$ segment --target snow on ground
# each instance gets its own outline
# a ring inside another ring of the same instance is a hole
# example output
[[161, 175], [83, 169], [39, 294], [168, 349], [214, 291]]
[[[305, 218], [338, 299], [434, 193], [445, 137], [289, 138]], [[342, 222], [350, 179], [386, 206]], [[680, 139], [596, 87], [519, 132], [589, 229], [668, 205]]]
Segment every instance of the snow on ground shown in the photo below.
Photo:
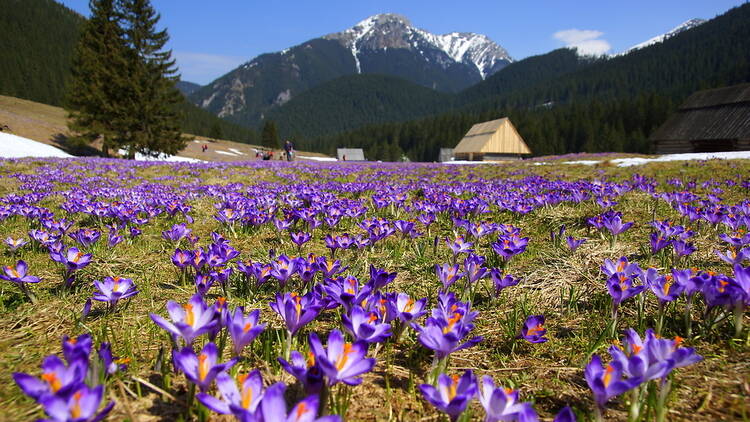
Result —
[[671, 154], [665, 155], [653, 158], [639, 158], [639, 157], [614, 159], [610, 161], [619, 167], [626, 167], [645, 164], [651, 162], [685, 161], [719, 159], [750, 159], [750, 151], [735, 151], [731, 152], [696, 153]]
[[307, 156], [297, 155], [296, 158], [317, 161], [329, 161], [327, 162], [334, 161], [339, 161], [335, 158], [331, 157], [327, 157]]
[[45, 144], [29, 139], [7, 133], [0, 132], [0, 158], [44, 157], [55, 157], [64, 158], [72, 156], [57, 148], [50, 145]]
[[234, 153], [226, 151], [220, 150], [216, 150], [215, 153], [222, 155], [232, 156], [233, 157], [237, 157], [238, 155]]
[[[135, 153], [135, 160], [140, 161], [158, 161], [181, 162], [205, 162], [202, 160], [187, 157], [175, 156], [165, 154], [161, 154], [157, 157], [148, 156], [140, 153]], [[121, 149], [117, 152], [121, 156], [126, 156], [128, 151]]]
[[493, 162], [491, 161], [478, 161], [458, 160], [454, 160], [450, 161], [446, 161], [441, 164], [462, 165], [468, 165], [487, 164], [493, 164]]
[[566, 161], [562, 163], [565, 164], [570, 164], [593, 165], [600, 163], [602, 161], [596, 160], [577, 160], [575, 161]]
[[240, 155], [246, 155], [246, 154], [242, 152], [237, 149], [233, 148], [228, 148], [229, 151], [235, 154]]

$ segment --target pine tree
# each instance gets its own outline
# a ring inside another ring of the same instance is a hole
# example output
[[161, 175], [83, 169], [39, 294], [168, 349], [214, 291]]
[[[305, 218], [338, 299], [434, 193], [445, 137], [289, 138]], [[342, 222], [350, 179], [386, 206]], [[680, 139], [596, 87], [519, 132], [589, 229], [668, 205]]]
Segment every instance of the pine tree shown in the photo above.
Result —
[[67, 90], [66, 107], [70, 118], [68, 124], [70, 131], [79, 135], [69, 138], [74, 144], [88, 144], [101, 138], [102, 142], [102, 151], [106, 157], [111, 149], [121, 146], [121, 116], [125, 111], [121, 102], [115, 99], [121, 98], [128, 82], [125, 75], [127, 50], [120, 25], [121, 16], [116, 7], [115, 0], [90, 0], [91, 17], [85, 24], [76, 47], [73, 62], [72, 77]]
[[273, 149], [280, 149], [280, 140], [275, 122], [272, 120], [267, 120], [264, 124], [261, 135], [261, 145], [268, 148]]
[[133, 158], [136, 152], [156, 156], [161, 153], [174, 154], [184, 148], [186, 140], [181, 134], [178, 107], [184, 99], [175, 86], [178, 77], [175, 62], [171, 57], [171, 51], [163, 49], [169, 37], [165, 29], [156, 30], [160, 17], [153, 8], [148, 0], [121, 0], [122, 4], [125, 37], [129, 50], [128, 58], [129, 86], [125, 103], [129, 110], [124, 116], [126, 129], [123, 135], [123, 140], [128, 152], [128, 158]]

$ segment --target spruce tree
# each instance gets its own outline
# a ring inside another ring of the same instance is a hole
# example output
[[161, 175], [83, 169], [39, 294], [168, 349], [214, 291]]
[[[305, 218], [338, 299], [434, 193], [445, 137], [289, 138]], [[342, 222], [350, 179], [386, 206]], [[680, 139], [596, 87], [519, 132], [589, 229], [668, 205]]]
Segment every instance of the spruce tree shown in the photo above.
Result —
[[78, 145], [90, 143], [100, 138], [102, 142], [102, 151], [106, 157], [111, 149], [119, 147], [122, 142], [121, 133], [122, 114], [126, 113], [121, 100], [128, 84], [126, 72], [127, 60], [127, 51], [120, 22], [121, 16], [116, 7], [115, 0], [90, 0], [91, 17], [84, 25], [74, 55], [71, 80], [69, 84], [65, 107], [69, 115], [68, 126], [72, 133], [77, 133], [69, 139]]
[[175, 62], [171, 57], [171, 51], [163, 49], [169, 37], [165, 29], [158, 31], [157, 26], [160, 18], [148, 0], [121, 0], [122, 6], [125, 39], [129, 49], [127, 69], [129, 73], [129, 88], [125, 98], [129, 113], [124, 115], [126, 129], [122, 136], [128, 151], [128, 158], [133, 158], [136, 152], [156, 156], [161, 153], [174, 154], [184, 148], [186, 140], [181, 134], [178, 107], [184, 99], [175, 86], [178, 77]]
[[268, 148], [273, 149], [280, 149], [280, 140], [275, 122], [272, 120], [267, 120], [264, 124], [261, 135], [261, 145]]

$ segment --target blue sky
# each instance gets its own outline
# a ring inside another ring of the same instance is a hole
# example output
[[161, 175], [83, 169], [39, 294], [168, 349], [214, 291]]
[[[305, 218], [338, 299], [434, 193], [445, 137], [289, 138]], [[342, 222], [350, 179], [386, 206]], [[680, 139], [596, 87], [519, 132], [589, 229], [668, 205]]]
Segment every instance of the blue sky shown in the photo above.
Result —
[[[578, 44], [597, 52], [615, 53], [665, 32], [691, 18], [710, 19], [744, 2], [740, 0], [632, 0], [628, 1], [588, 0], [573, 1], [553, 0], [478, 1], [408, 0], [322, 0], [314, 1], [292, 0], [152, 0], [152, 4], [162, 14], [161, 25], [166, 26], [171, 37], [169, 45], [180, 66], [183, 80], [206, 84], [241, 64], [262, 53], [278, 51], [328, 33], [344, 30], [371, 15], [379, 13], [399, 13], [409, 18], [414, 26], [439, 34], [456, 31], [483, 33], [505, 48], [514, 59], [520, 59], [571, 44]], [[88, 16], [88, 0], [61, 0], [64, 5]]]

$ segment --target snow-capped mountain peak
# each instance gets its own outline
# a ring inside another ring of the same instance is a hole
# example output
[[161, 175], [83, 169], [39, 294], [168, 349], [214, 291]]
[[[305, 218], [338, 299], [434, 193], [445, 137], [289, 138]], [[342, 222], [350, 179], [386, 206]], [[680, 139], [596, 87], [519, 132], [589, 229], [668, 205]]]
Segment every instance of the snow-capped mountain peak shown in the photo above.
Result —
[[685, 31], [696, 27], [707, 21], [705, 19], [693, 18], [677, 26], [666, 33], [659, 35], [629, 48], [620, 54], [627, 54], [633, 51], [647, 47], [654, 44], [660, 43], [673, 36]]
[[505, 49], [498, 45], [486, 36], [481, 34], [458, 32], [439, 35], [414, 27], [408, 19], [400, 14], [376, 14], [361, 21], [352, 27], [341, 32], [327, 35], [323, 38], [337, 40], [351, 51], [357, 66], [357, 71], [361, 73], [360, 56], [363, 50], [407, 49], [418, 52], [424, 56], [430, 55], [430, 50], [436, 50], [443, 53], [446, 57], [432, 57], [446, 67], [454, 63], [461, 63], [476, 67], [477, 71], [483, 79], [513, 61]]

